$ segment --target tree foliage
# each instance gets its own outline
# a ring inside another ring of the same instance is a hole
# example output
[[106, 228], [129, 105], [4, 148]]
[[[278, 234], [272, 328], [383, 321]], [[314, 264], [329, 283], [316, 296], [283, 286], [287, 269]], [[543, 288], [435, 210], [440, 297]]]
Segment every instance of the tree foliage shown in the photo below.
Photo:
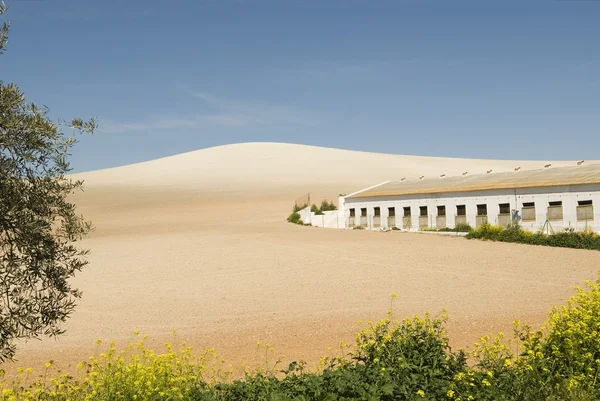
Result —
[[[60, 125], [51, 121], [48, 116], [48, 110], [26, 102], [24, 95], [15, 84], [6, 84], [0, 80], [0, 361], [14, 358], [17, 339], [37, 338], [41, 335], [54, 336], [63, 332], [60, 326], [71, 313], [81, 293], [70, 285], [69, 280], [88, 263], [85, 258], [87, 251], [78, 249], [74, 244], [92, 229], [91, 223], [76, 214], [75, 205], [68, 202], [67, 197], [82, 186], [82, 181], [74, 181], [64, 176], [71, 170], [67, 159], [76, 141], [76, 137], [63, 134]], [[68, 124], [76, 132], [92, 132], [96, 126], [95, 120], [85, 121], [77, 119]], [[4, 49], [8, 36], [8, 24], [4, 24], [0, 31], [0, 54]], [[3, 2], [0, 6], [0, 16], [7, 10]]]

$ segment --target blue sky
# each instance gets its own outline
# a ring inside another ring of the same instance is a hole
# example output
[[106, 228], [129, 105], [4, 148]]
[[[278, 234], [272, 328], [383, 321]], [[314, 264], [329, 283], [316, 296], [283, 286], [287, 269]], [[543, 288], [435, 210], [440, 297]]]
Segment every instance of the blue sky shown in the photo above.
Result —
[[72, 165], [76, 172], [132, 163], [227, 143], [261, 141], [288, 142], [378, 152], [440, 156], [515, 159], [599, 159], [600, 139], [600, 0], [525, 1], [331, 0], [173, 0], [169, 1], [11, 0], [3, 21], [11, 21], [10, 43], [0, 59], [0, 80], [18, 83], [30, 102], [49, 106], [53, 118], [98, 117], [100, 128], [94, 136], [84, 137], [73, 152]]

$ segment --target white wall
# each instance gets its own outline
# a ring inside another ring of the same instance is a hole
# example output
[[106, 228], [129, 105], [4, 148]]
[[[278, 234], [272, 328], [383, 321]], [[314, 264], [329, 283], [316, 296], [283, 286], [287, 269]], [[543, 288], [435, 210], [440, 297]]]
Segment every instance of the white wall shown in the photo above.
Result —
[[345, 228], [345, 224], [344, 213], [338, 210], [330, 211], [326, 211], [321, 215], [316, 215], [315, 213], [310, 211], [310, 206], [298, 212], [300, 214], [302, 222], [305, 224], [311, 224], [312, 226], [328, 228]]
[[539, 231], [546, 221], [546, 217], [548, 202], [555, 201], [563, 201], [563, 221], [549, 221], [555, 231], [570, 227], [581, 230], [585, 227], [585, 221], [577, 221], [577, 214], [576, 209], [578, 200], [592, 200], [594, 208], [594, 219], [586, 223], [597, 232], [600, 232], [600, 184], [587, 184], [556, 187], [498, 190], [420, 195], [393, 196], [366, 198], [347, 198], [339, 202], [340, 210], [344, 215], [343, 221], [347, 224], [349, 216], [349, 208], [356, 208], [356, 226], [359, 222], [360, 208], [367, 208], [369, 224], [374, 213], [373, 208], [377, 206], [381, 208], [381, 220], [383, 228], [387, 228], [388, 207], [396, 207], [396, 225], [401, 228], [402, 224], [403, 207], [407, 206], [411, 207], [412, 215], [412, 230], [419, 230], [419, 206], [428, 206], [428, 220], [431, 228], [435, 227], [438, 205], [446, 205], [446, 227], [455, 227], [456, 205], [466, 205], [467, 221], [472, 227], [476, 227], [476, 213], [478, 204], [486, 204], [489, 224], [498, 224], [499, 204], [510, 203], [510, 210], [517, 209], [521, 215], [522, 206], [524, 202], [535, 202], [536, 210], [536, 220], [519, 223], [525, 228], [532, 231]]
[[311, 215], [310, 206], [308, 206], [298, 212], [300, 215], [302, 222], [305, 224], [311, 223]]
[[311, 224], [316, 227], [333, 228], [345, 228], [344, 214], [337, 210], [332, 211], [326, 211], [321, 215], [316, 215], [315, 213], [311, 213]]

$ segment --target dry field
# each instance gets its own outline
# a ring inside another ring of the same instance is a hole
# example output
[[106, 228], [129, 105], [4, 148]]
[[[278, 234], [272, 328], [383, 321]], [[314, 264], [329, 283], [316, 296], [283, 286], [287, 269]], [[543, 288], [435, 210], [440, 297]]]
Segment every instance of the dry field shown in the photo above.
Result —
[[288, 359], [303, 359], [314, 362], [342, 340], [352, 341], [359, 322], [385, 317], [392, 291], [398, 294], [394, 307], [395, 317], [447, 309], [450, 317], [449, 331], [454, 347], [466, 347], [483, 335], [501, 330], [509, 333], [516, 318], [539, 326], [552, 305], [562, 304], [585, 279], [595, 279], [600, 260], [599, 252], [470, 241], [461, 238], [409, 233], [336, 230], [297, 226], [285, 222], [295, 198], [310, 191], [314, 200], [329, 198], [386, 180], [404, 177], [455, 175], [464, 172], [507, 171], [518, 165], [524, 168], [539, 168], [548, 161], [529, 162], [441, 159], [371, 154], [282, 144], [247, 144], [214, 148], [151, 162], [79, 175], [86, 179], [86, 191], [74, 197], [80, 211], [94, 222], [97, 229], [82, 245], [92, 250], [90, 266], [75, 279], [84, 296], [66, 327], [68, 333], [57, 340], [32, 341], [19, 347], [20, 365], [38, 365], [52, 358], [62, 366], [87, 358], [97, 338], [129, 342], [135, 329], [150, 335], [150, 344], [159, 345], [171, 339], [171, 329], [198, 349], [213, 347], [230, 362], [259, 362], [264, 358], [255, 351], [258, 339], [271, 345]]

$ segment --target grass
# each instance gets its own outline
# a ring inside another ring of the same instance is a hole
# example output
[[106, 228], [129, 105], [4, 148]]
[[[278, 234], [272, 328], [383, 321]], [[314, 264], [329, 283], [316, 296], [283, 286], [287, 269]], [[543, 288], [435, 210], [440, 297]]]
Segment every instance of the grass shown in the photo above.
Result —
[[265, 366], [253, 368], [228, 366], [210, 349], [198, 355], [184, 342], [173, 345], [166, 343], [164, 351], [156, 352], [145, 345], [146, 336], [135, 333], [137, 340], [125, 349], [118, 350], [112, 342], [105, 350], [78, 365], [79, 373], [74, 376], [62, 374], [50, 361], [42, 372], [18, 368], [15, 380], [0, 380], [0, 392], [3, 400], [78, 400], [97, 401], [120, 400], [174, 400], [229, 401], [256, 400], [273, 401], [412, 400], [567, 401], [600, 399], [600, 337], [597, 330], [600, 325], [600, 279], [582, 288], [563, 307], [552, 309], [545, 327], [534, 331], [528, 326], [515, 321], [512, 344], [501, 335], [481, 338], [471, 354], [451, 349], [445, 328], [448, 319], [447, 314], [416, 316], [399, 321], [392, 314], [394, 294], [387, 317], [368, 326], [357, 334], [355, 344], [344, 344], [342, 356], [322, 359], [317, 369], [309, 370], [301, 360], [281, 367], [281, 360], [270, 361], [272, 347], [265, 346]]

